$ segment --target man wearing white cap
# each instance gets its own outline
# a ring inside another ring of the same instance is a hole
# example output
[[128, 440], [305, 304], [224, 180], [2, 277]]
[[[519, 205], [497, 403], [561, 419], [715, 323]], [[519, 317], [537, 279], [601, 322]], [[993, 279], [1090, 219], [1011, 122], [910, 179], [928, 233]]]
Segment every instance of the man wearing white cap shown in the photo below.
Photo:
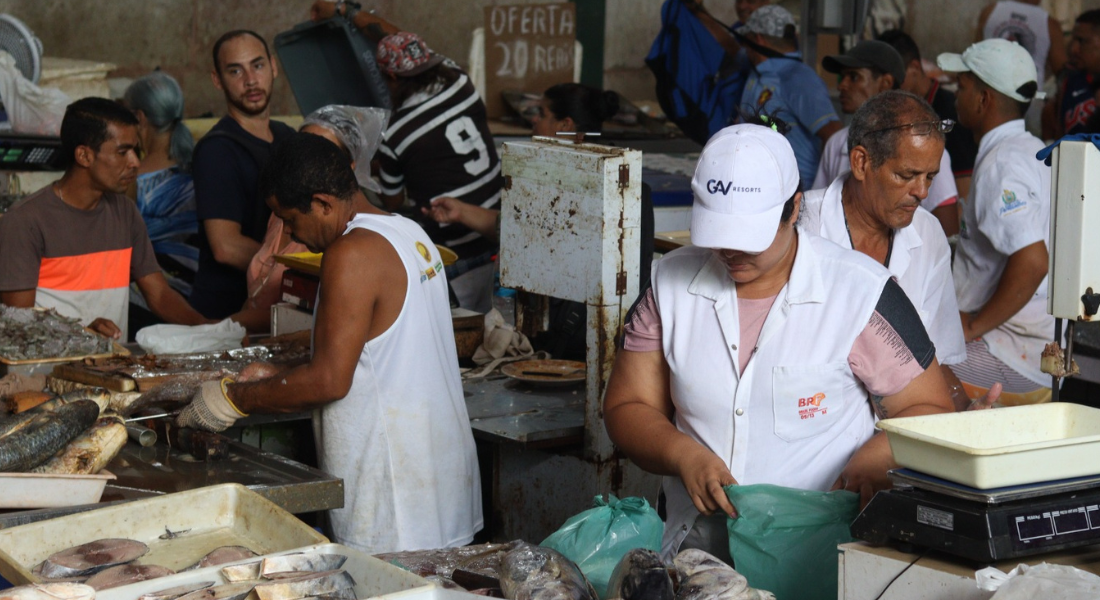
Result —
[[1046, 311], [1050, 193], [1050, 169], [1034, 157], [1045, 144], [1025, 130], [1023, 117], [1032, 99], [1039, 97], [1034, 61], [1023, 46], [1001, 39], [989, 39], [970, 46], [962, 55], [944, 53], [936, 61], [942, 70], [959, 73], [957, 103], [959, 122], [973, 132], [979, 143], [970, 197], [963, 201], [961, 226], [953, 274], [966, 344], [967, 360], [951, 367], [973, 397], [999, 381], [1005, 385], [1000, 401], [1006, 405], [1049, 401], [1051, 378], [1040, 371], [1040, 354], [1053, 333], [1053, 318]]
[[613, 442], [641, 468], [666, 476], [663, 487], [668, 504], [663, 553], [673, 554], [685, 547], [697, 547], [729, 560], [724, 518], [734, 512], [722, 489], [723, 485], [768, 483], [805, 490], [851, 489], [868, 501], [875, 490], [889, 486], [885, 472], [894, 465], [885, 437], [874, 435], [874, 418], [949, 412], [952, 406], [932, 345], [913, 306], [887, 270], [868, 257], [795, 228], [802, 197], [796, 159], [787, 139], [769, 128], [746, 124], [724, 128], [709, 141], [700, 157], [692, 183], [694, 197], [691, 246], [673, 252], [654, 264], [651, 282], [629, 315], [606, 395], [604, 419]]

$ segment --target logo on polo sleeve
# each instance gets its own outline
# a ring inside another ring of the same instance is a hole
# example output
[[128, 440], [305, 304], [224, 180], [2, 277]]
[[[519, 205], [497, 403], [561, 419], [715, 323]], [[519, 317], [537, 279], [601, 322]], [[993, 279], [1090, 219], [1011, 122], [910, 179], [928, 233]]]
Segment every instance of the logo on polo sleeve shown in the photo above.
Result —
[[1002, 216], [1018, 211], [1026, 206], [1026, 201], [1018, 198], [1015, 192], [1007, 189], [1003, 191], [1001, 198], [1003, 205], [999, 210], [999, 214]]

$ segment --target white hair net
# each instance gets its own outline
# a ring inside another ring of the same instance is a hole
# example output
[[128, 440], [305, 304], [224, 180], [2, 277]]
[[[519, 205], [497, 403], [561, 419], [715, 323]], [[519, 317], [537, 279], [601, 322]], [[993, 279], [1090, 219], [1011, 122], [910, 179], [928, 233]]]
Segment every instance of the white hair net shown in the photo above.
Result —
[[348, 150], [355, 164], [354, 169], [358, 184], [379, 194], [380, 188], [371, 176], [371, 161], [381, 141], [390, 116], [390, 110], [372, 107], [359, 107], [343, 105], [328, 105], [316, 110], [304, 118], [302, 126], [313, 124], [331, 130]]

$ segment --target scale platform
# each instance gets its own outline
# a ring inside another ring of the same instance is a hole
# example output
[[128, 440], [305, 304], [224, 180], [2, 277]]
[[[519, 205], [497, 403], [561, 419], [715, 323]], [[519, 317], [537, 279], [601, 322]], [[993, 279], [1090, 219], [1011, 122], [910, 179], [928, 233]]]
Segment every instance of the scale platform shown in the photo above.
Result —
[[877, 494], [850, 526], [853, 537], [878, 545], [893, 541], [941, 551], [981, 563], [989, 563], [1087, 545], [1100, 544], [1100, 475], [986, 490], [975, 489], [906, 469], [890, 471], [895, 488]]

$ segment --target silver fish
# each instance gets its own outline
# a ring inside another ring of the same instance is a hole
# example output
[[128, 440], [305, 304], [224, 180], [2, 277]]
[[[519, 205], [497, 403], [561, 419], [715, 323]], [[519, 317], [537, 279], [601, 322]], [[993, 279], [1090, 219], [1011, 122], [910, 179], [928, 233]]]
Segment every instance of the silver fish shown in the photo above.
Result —
[[104, 569], [134, 561], [148, 552], [148, 546], [141, 542], [134, 540], [114, 538], [98, 540], [57, 552], [35, 567], [34, 572], [43, 578], [52, 579], [83, 576], [93, 574]]
[[579, 568], [571, 561], [553, 549], [527, 544], [521, 544], [503, 556], [501, 563], [500, 585], [505, 597], [511, 600], [597, 600], [598, 596]]
[[260, 600], [299, 600], [303, 598], [331, 595], [348, 588], [354, 588], [356, 582], [345, 570], [307, 573], [300, 577], [281, 579], [274, 581], [257, 584], [255, 588], [255, 593]]
[[647, 549], [639, 548], [627, 552], [611, 574], [605, 597], [609, 599], [634, 600], [674, 600], [675, 596], [673, 582], [666, 566], [657, 553]]
[[0, 472], [25, 472], [45, 462], [94, 423], [99, 415], [99, 407], [91, 400], [79, 400], [59, 407], [56, 411], [36, 413], [34, 417], [15, 430], [0, 438]]
[[749, 587], [747, 579], [727, 564], [710, 554], [698, 549], [689, 549], [681, 552], [672, 560], [680, 576], [680, 586], [676, 595], [676, 600], [775, 600], [774, 596], [769, 592]]
[[299, 572], [311, 572], [330, 571], [340, 569], [348, 558], [344, 555], [320, 553], [314, 554], [296, 553], [264, 558], [261, 564], [260, 573], [262, 577], [269, 578], [276, 573]]
[[174, 600], [189, 593], [208, 588], [214, 585], [215, 581], [204, 581], [195, 583], [181, 585], [161, 590], [146, 593], [139, 596], [137, 600]]

